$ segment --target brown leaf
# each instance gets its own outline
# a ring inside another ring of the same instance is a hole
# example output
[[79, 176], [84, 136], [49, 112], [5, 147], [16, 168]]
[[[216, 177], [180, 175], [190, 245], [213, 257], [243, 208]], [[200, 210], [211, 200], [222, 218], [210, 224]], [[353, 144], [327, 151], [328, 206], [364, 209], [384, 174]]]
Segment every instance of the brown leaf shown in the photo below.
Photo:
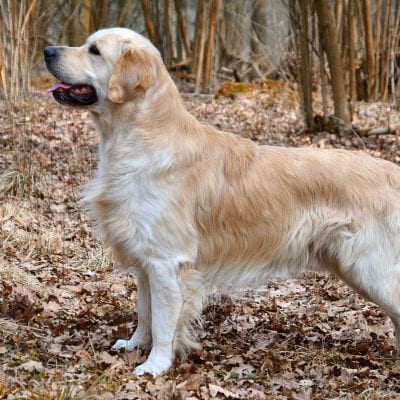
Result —
[[29, 361], [19, 365], [18, 368], [18, 369], [22, 369], [26, 371], [32, 372], [33, 371], [38, 371], [40, 372], [44, 370], [44, 368], [41, 362], [30, 360], [32, 361]]
[[219, 394], [221, 394], [227, 398], [234, 398], [235, 396], [235, 394], [234, 393], [219, 386], [210, 383], [208, 386], [209, 386], [209, 390], [210, 394], [212, 397], [216, 397]]
[[111, 356], [108, 352], [104, 351], [102, 352], [97, 354], [96, 357], [95, 356], [97, 362], [101, 364], [107, 364], [109, 365], [114, 364], [118, 362], [118, 357], [116, 356]]
[[53, 301], [51, 301], [49, 302], [44, 304], [43, 307], [43, 311], [47, 313], [53, 312], [57, 312], [58, 311], [62, 308], [61, 305]]
[[33, 305], [36, 301], [36, 296], [34, 292], [26, 287], [18, 283], [14, 286], [13, 291], [15, 294], [19, 294], [23, 298], [25, 305], [29, 306]]

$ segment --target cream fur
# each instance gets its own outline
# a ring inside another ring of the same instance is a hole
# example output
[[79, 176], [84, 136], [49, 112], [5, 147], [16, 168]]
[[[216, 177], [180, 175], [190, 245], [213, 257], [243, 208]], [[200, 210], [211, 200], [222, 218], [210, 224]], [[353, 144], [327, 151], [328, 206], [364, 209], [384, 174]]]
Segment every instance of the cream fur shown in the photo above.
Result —
[[[114, 349], [152, 346], [147, 361], [135, 369], [137, 374], [149, 373], [159, 375], [171, 367], [176, 351], [196, 346], [191, 334], [191, 322], [199, 318], [206, 288], [218, 285], [246, 285], [260, 282], [272, 276], [297, 275], [307, 269], [331, 271], [368, 299], [380, 305], [392, 317], [400, 347], [400, 169], [393, 164], [364, 154], [335, 150], [259, 146], [250, 141], [202, 124], [187, 112], [158, 52], [148, 40], [127, 29], [116, 28], [100, 31], [89, 37], [86, 44], [78, 48], [64, 48], [58, 75], [94, 86], [100, 100], [89, 107], [100, 135], [99, 166], [96, 177], [85, 196], [94, 211], [97, 224], [105, 242], [113, 249], [115, 259], [124, 267], [134, 267], [138, 277], [138, 328], [130, 340], [117, 340]], [[87, 50], [95, 42], [102, 55], [94, 60]]]

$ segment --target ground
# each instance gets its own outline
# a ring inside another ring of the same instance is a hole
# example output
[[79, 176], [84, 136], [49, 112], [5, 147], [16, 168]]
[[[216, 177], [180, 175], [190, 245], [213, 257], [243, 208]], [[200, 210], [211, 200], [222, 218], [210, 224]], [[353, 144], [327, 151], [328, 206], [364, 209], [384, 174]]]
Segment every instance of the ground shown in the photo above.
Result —
[[[380, 309], [364, 300], [330, 275], [309, 274], [299, 279], [266, 283], [258, 288], [212, 293], [203, 314], [203, 327], [197, 331], [203, 349], [176, 361], [173, 369], [163, 377], [136, 377], [131, 370], [146, 357], [142, 352], [112, 353], [109, 348], [117, 338], [129, 337], [136, 325], [136, 289], [134, 276], [113, 271], [109, 251], [101, 247], [94, 234], [90, 220], [79, 203], [81, 190], [92, 177], [96, 165], [97, 137], [91, 125], [88, 113], [59, 106], [47, 94], [37, 91], [13, 110], [2, 102], [0, 111], [0, 399], [183, 399], [396, 399], [400, 397], [400, 358], [394, 349], [393, 329], [389, 319]], [[305, 133], [297, 107], [297, 96], [291, 87], [260, 87], [241, 94], [219, 92], [218, 96], [183, 93], [187, 108], [202, 121], [262, 143], [287, 146], [337, 147], [367, 151], [376, 156], [400, 163], [400, 113], [388, 104], [356, 104], [353, 132], [343, 139], [333, 132]], [[383, 128], [384, 135], [377, 135], [376, 128]]]

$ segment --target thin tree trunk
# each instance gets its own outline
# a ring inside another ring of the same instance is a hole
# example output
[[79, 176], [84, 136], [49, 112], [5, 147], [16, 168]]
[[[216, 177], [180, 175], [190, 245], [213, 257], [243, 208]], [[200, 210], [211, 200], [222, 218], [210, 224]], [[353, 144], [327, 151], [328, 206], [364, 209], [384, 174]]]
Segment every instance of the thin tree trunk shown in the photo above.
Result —
[[383, 65], [383, 69], [381, 85], [380, 91], [382, 95], [381, 97], [382, 101], [388, 101], [388, 93], [390, 78], [390, 66], [392, 37], [393, 33], [392, 14], [392, 1], [388, 0], [386, 5], [387, 9], [387, 16], [385, 20], [386, 31], [385, 38], [385, 44], [383, 47], [384, 51], [382, 53], [385, 55], [382, 57]]
[[[109, 0], [97, 0], [95, 1], [91, 0], [91, 7], [92, 23], [90, 27], [90, 31], [94, 31], [105, 27], [107, 23], [107, 18], [109, 10]], [[123, 15], [125, 7], [121, 8], [121, 15]]]
[[[399, 101], [400, 93], [400, 81], [398, 78], [400, 71], [400, 66], [398, 63], [396, 72], [396, 66], [397, 59], [400, 59], [400, 53], [396, 52], [400, 44], [400, 4], [396, 4], [397, 9], [396, 12], [394, 28], [393, 39], [391, 46], [391, 83], [390, 81], [391, 88], [392, 100], [394, 104], [400, 105]], [[396, 83], [396, 74], [397, 72], [397, 86]]]
[[157, 48], [161, 51], [161, 42], [159, 33], [155, 26], [154, 21], [155, 21], [152, 9], [150, 0], [141, 0], [141, 2], [143, 10], [145, 25], [147, 31], [149, 35], [150, 39]]
[[338, 45], [335, 27], [333, 17], [328, 0], [315, 0], [315, 8], [317, 13], [319, 29], [323, 39], [323, 46], [326, 53], [331, 75], [331, 80], [335, 112], [335, 116], [347, 124], [351, 123], [351, 118], [345, 85], [344, 72], [342, 62]]
[[268, 56], [263, 46], [266, 42], [266, 34], [267, 12], [268, 0], [258, 0], [254, 6], [251, 16], [251, 58], [255, 74], [253, 74], [255, 78], [263, 78], [263, 75], [261, 71], [266, 71], [271, 65], [267, 62]]
[[[382, 10], [382, 1], [378, 0], [376, 9], [375, 22], [376, 20], [375, 34], [376, 40], [375, 44], [377, 49], [381, 49], [382, 37], [382, 26], [381, 22]], [[380, 51], [375, 51], [375, 69], [376, 77], [380, 76], [381, 67], [380, 62]], [[379, 93], [380, 83], [378, 78], [377, 78], [375, 84], [373, 98], [376, 99], [379, 97]]]
[[349, 69], [350, 83], [350, 102], [351, 112], [353, 113], [354, 109], [354, 105], [357, 100], [356, 70], [355, 59], [355, 26], [354, 5], [354, 1], [349, 1], [348, 8], [348, 32], [349, 54], [349, 66], [348, 71]]
[[300, 13], [297, 12], [296, 1], [291, 2], [292, 11], [291, 12], [292, 20], [295, 31], [297, 58], [297, 69], [300, 82], [299, 83], [300, 94], [303, 116], [305, 123], [307, 129], [313, 129], [314, 125], [312, 102], [312, 81], [311, 56], [309, 44], [309, 28], [310, 6], [309, 0], [297, 0]]
[[208, 5], [208, 1], [204, 0], [199, 2], [197, 8], [196, 19], [196, 41], [195, 50], [196, 56], [194, 65], [195, 69], [195, 92], [198, 93], [200, 92], [203, 77], [202, 72], [203, 74], [204, 51], [206, 40], [206, 22]]
[[[335, 12], [335, 18], [336, 34], [337, 38], [340, 48], [343, 48], [342, 44], [344, 39], [343, 37], [344, 23], [343, 25], [344, 17], [344, 7], [343, 0], [335, 0], [334, 4]], [[352, 1], [354, 0], [350, 0], [350, 2]]]
[[79, 22], [80, 6], [80, 0], [71, 0], [71, 7], [72, 11], [70, 17], [69, 16], [70, 21], [70, 25], [68, 30], [67, 31], [68, 37], [67, 41], [69, 45], [73, 46], [77, 46], [81, 41], [81, 30]]
[[322, 42], [321, 31], [320, 33], [318, 29], [319, 35], [318, 33], [319, 55], [320, 72], [321, 78], [321, 92], [323, 111], [323, 121], [325, 124], [328, 123], [328, 105], [327, 84], [327, 80], [325, 68], [325, 59]]
[[209, 26], [208, 37], [206, 45], [205, 53], [203, 78], [203, 91], [208, 92], [210, 88], [210, 84], [212, 71], [212, 64], [214, 52], [215, 40], [216, 31], [218, 19], [220, 4], [220, 0], [212, 0], [210, 12]]
[[190, 41], [188, 35], [187, 26], [186, 21], [183, 15], [182, 10], [183, 5], [182, 4], [182, 0], [175, 0], [175, 7], [177, 16], [177, 20], [180, 33], [184, 47], [186, 55], [186, 57], [190, 57], [191, 55]]
[[0, 73], [1, 79], [0, 84], [4, 97], [9, 101], [14, 102], [26, 95], [29, 89], [31, 68], [36, 51], [38, 26], [37, 21], [39, 5], [37, 0], [33, 0], [29, 2], [24, 0], [16, 1], [9, 0], [0, 2], [0, 20], [1, 24], [0, 35]]
[[[80, 22], [81, 26], [80, 33], [81, 37], [78, 44], [82, 44], [86, 39], [89, 34], [94, 30], [94, 13], [92, 7], [93, 5], [91, 0], [84, 0], [82, 3], [82, 8], [79, 17]], [[103, 5], [103, 1], [99, 1], [101, 2], [96, 6], [101, 9]]]
[[174, 53], [172, 35], [172, 21], [171, 10], [172, 4], [171, 0], [164, 0], [164, 27], [163, 31], [164, 41], [164, 49], [165, 49], [163, 53], [165, 62], [168, 67], [174, 58]]
[[368, 75], [367, 79], [368, 91], [368, 99], [369, 101], [372, 97], [374, 90], [376, 76], [375, 71], [375, 64], [374, 43], [372, 30], [371, 11], [371, 7], [370, 0], [362, 0], [363, 16], [365, 39], [366, 52], [367, 64]]

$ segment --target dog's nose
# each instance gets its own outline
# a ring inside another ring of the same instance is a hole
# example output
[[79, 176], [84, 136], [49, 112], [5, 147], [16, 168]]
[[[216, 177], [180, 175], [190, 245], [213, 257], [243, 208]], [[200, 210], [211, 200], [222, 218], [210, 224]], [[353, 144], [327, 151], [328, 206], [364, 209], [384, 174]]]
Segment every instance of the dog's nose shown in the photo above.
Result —
[[46, 47], [44, 50], [44, 57], [46, 61], [54, 60], [58, 55], [59, 53], [57, 47], [51, 46], [50, 47]]

